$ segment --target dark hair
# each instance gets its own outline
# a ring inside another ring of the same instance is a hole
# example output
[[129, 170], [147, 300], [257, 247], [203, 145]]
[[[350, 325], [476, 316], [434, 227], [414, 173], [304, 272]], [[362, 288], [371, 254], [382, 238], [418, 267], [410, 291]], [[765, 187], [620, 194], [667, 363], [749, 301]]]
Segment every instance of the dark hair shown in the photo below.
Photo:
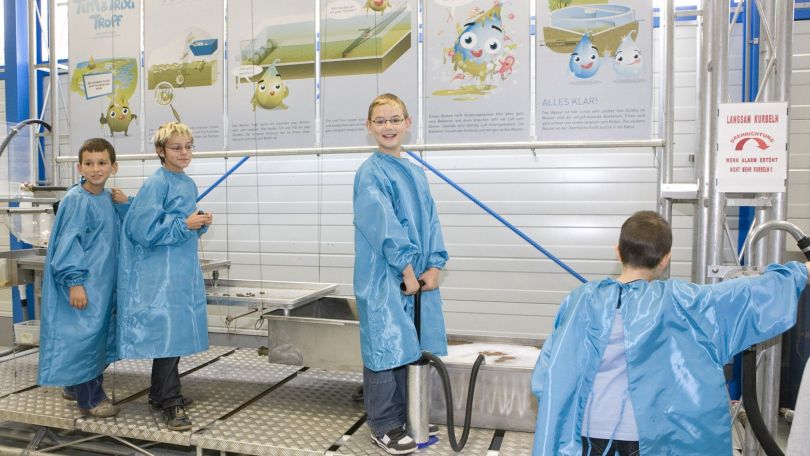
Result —
[[649, 269], [657, 267], [667, 254], [671, 251], [672, 241], [672, 232], [669, 223], [657, 213], [652, 211], [639, 211], [626, 220], [622, 226], [618, 246], [620, 258], [624, 265]]
[[79, 150], [78, 156], [79, 158], [79, 163], [81, 163], [83, 154], [85, 152], [102, 152], [107, 151], [112, 165], [116, 162], [116, 153], [112, 144], [104, 138], [90, 138], [83, 143]]

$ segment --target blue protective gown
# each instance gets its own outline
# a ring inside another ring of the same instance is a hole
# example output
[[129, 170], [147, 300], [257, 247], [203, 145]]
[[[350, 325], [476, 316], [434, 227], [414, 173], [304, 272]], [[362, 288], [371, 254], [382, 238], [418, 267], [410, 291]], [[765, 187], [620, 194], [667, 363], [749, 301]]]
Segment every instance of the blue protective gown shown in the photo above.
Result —
[[174, 173], [161, 167], [144, 182], [129, 210], [122, 227], [118, 296], [118, 331], [119, 353], [122, 358], [160, 358], [189, 355], [208, 349], [207, 316], [205, 288], [197, 251], [199, 237], [208, 229], [191, 230], [186, 227], [186, 218], [196, 211], [197, 186], [185, 173]]
[[421, 293], [421, 350], [413, 320], [413, 297], [401, 294], [402, 271], [411, 263], [417, 277], [430, 268], [443, 268], [448, 259], [435, 206], [424, 171], [406, 159], [375, 152], [357, 170], [354, 183], [353, 202], [355, 233], [354, 287], [360, 322], [361, 349], [364, 365], [372, 371], [385, 370], [411, 363], [420, 358], [422, 349], [438, 355], [447, 355], [447, 344], [439, 289]]
[[[72, 386], [95, 378], [104, 371], [107, 364], [116, 360], [115, 331], [112, 312], [115, 305], [116, 275], [120, 226], [129, 204], [115, 204], [108, 189], [97, 196], [78, 185], [73, 185], [62, 198], [52, 229], [45, 264], [42, 294], [39, 368], [38, 384], [50, 386]], [[78, 310], [70, 305], [69, 288], [77, 285], [84, 285], [88, 303], [84, 310]]]
[[793, 262], [786, 265], [770, 265], [760, 277], [731, 280], [714, 285], [701, 286], [677, 280], [647, 282], [640, 280], [624, 284], [610, 278], [585, 284], [572, 292], [562, 303], [555, 321], [553, 332], [543, 347], [532, 376], [532, 389], [539, 402], [533, 455], [582, 455], [581, 435], [584, 409], [608, 339], [621, 291], [621, 313], [624, 320], [625, 348], [630, 397], [637, 422], [640, 455], [728, 455], [732, 454], [729, 400], [722, 368], [733, 356], [751, 345], [778, 335], [794, 325], [798, 298], [807, 283], [807, 270], [804, 264]]

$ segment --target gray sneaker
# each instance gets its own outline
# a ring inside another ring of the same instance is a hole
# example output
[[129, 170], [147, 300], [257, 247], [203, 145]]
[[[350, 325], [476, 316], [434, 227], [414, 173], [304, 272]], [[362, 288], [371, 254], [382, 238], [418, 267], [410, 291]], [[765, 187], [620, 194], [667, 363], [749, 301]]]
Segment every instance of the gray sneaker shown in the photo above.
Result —
[[80, 409], [81, 414], [86, 417], [90, 416], [95, 417], [110, 417], [119, 414], [120, 408], [112, 403], [109, 399], [105, 399], [95, 407], [88, 409]]
[[163, 409], [163, 414], [166, 425], [169, 430], [176, 431], [184, 431], [191, 430], [192, 426], [192, 423], [185, 409], [182, 405], [174, 406]]
[[376, 436], [372, 431], [371, 439], [374, 443], [390, 454], [399, 455], [412, 453], [416, 451], [417, 447], [416, 443], [405, 431], [401, 426], [393, 429], [386, 433], [380, 436]]

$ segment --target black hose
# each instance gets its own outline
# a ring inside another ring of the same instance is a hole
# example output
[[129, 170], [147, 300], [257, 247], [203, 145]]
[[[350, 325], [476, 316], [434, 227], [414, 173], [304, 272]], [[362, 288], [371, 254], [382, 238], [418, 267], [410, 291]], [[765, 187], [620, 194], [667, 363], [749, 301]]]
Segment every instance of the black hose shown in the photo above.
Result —
[[742, 358], [742, 398], [748, 421], [755, 436], [763, 449], [768, 456], [784, 456], [784, 454], [775, 441], [765, 425], [758, 402], [757, 393], [756, 366], [756, 353], [752, 348], [744, 352]]
[[447, 419], [447, 428], [448, 436], [452, 449], [456, 452], [460, 452], [466, 444], [470, 431], [475, 385], [478, 372], [485, 359], [484, 355], [479, 353], [471, 371], [465, 410], [465, 417], [462, 435], [460, 441], [456, 441], [454, 419], [454, 407], [450, 381], [448, 372], [445, 365], [440, 358], [433, 354], [425, 351], [422, 355], [422, 359], [428, 360], [437, 371], [443, 383], [446, 407]]
[[27, 119], [17, 124], [10, 132], [0, 145], [0, 157], [10, 142], [16, 134], [20, 131], [19, 128], [26, 125], [33, 124], [39, 124], [45, 127], [49, 131], [51, 131], [51, 126], [47, 122], [37, 119]]

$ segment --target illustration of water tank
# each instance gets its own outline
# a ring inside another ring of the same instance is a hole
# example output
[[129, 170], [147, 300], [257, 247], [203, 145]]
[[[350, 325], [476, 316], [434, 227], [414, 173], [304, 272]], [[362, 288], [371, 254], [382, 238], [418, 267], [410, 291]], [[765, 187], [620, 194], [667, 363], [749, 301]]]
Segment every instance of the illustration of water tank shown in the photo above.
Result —
[[218, 46], [218, 39], [200, 39], [192, 42], [189, 47], [194, 56], [205, 56], [213, 54], [217, 50]]

